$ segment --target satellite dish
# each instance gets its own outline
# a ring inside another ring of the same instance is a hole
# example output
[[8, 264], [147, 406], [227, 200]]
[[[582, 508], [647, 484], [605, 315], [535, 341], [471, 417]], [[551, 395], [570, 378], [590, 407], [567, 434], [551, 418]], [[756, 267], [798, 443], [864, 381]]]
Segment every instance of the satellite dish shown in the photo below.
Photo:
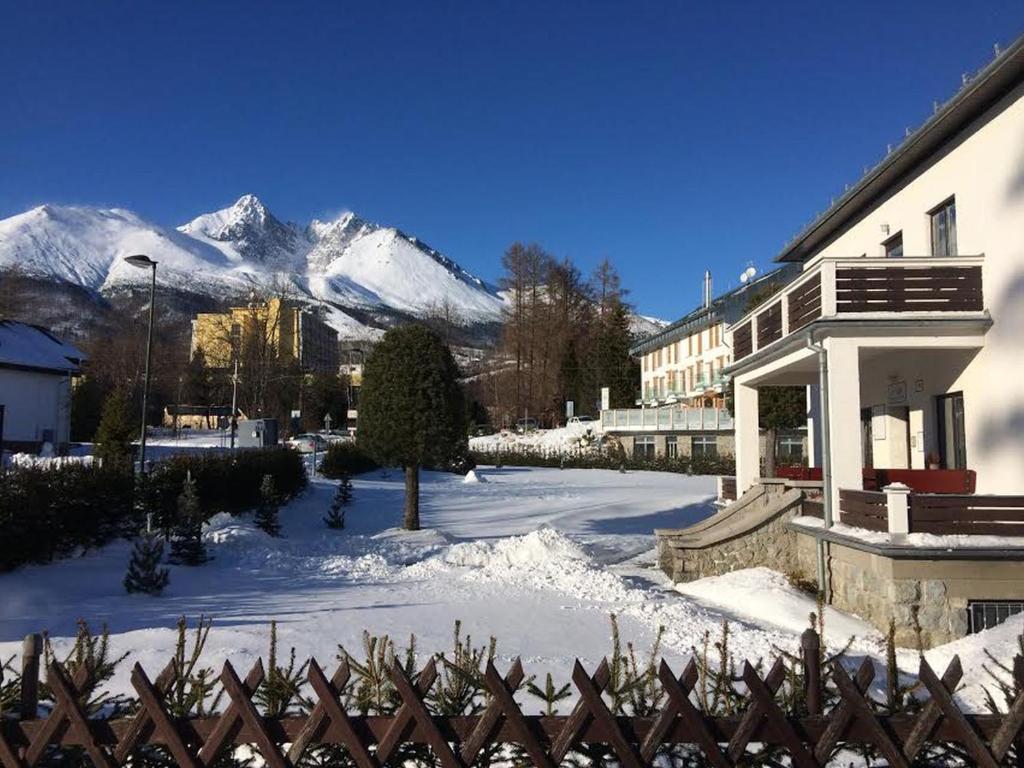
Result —
[[749, 277], [746, 271], [744, 271], [739, 277], [741, 284], [745, 284], [748, 281]]
[[748, 280], [753, 278], [757, 274], [757, 270], [754, 266], [750, 266], [745, 270], [744, 274]]

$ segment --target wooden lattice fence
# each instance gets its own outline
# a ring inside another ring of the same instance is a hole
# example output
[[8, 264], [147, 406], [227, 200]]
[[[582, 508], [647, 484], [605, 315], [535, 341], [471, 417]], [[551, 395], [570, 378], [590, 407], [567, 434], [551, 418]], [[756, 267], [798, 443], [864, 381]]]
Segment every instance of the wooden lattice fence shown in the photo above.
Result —
[[313, 693], [306, 714], [270, 718], [260, 713], [253, 697], [266, 676], [261, 660], [242, 679], [228, 661], [219, 676], [228, 700], [220, 714], [174, 718], [167, 700], [178, 672], [173, 661], [153, 680], [138, 663], [131, 671], [131, 682], [140, 703], [134, 715], [111, 720], [88, 717], [83, 702], [90, 685], [88, 668], [79, 665], [73, 675], [57, 662], [47, 665], [46, 680], [54, 706], [41, 718], [37, 714], [39, 655], [26, 653], [20, 710], [0, 719], [0, 766], [25, 768], [52, 760], [60, 751], [81, 750], [100, 768], [130, 764], [140, 748], [158, 746], [179, 766], [206, 768], [235, 745], [251, 745], [271, 768], [295, 767], [311, 747], [330, 744], [345, 747], [348, 763], [367, 768], [402, 762], [402, 745], [429, 746], [431, 762], [449, 768], [479, 765], [491, 745], [517, 745], [520, 762], [551, 768], [594, 745], [603, 745], [608, 760], [628, 768], [651, 765], [666, 748], [690, 748], [688, 765], [736, 766], [750, 763], [752, 747], [780, 746], [794, 766], [825, 766], [841, 747], [868, 746], [890, 766], [919, 764], [927, 746], [955, 744], [961, 763], [990, 767], [1024, 763], [1021, 739], [1024, 722], [1024, 658], [1013, 661], [1016, 695], [1003, 714], [963, 713], [952, 696], [964, 673], [955, 657], [940, 678], [922, 658], [918, 677], [927, 695], [913, 713], [887, 714], [869, 694], [877, 669], [865, 659], [852, 675], [837, 661], [823, 664], [818, 635], [810, 629], [802, 637], [802, 657], [797, 663], [802, 693], [799, 713], [781, 704], [781, 692], [790, 673], [780, 657], [763, 677], [754, 665], [744, 661], [735, 683], [746, 704], [732, 716], [714, 716], [702, 710], [697, 688], [700, 673], [692, 660], [679, 676], [662, 661], [656, 675], [666, 694], [665, 703], [653, 717], [615, 716], [604, 695], [613, 675], [606, 659], [590, 675], [577, 660], [571, 676], [580, 698], [567, 716], [528, 715], [515, 697], [525, 677], [518, 658], [503, 677], [491, 661], [485, 667], [486, 706], [479, 715], [443, 716], [431, 711], [429, 696], [438, 678], [438, 659], [433, 659], [414, 677], [395, 664], [389, 674], [401, 702], [391, 715], [364, 715], [347, 711], [341, 701], [354, 673], [345, 661], [330, 676], [312, 659], [305, 675]]

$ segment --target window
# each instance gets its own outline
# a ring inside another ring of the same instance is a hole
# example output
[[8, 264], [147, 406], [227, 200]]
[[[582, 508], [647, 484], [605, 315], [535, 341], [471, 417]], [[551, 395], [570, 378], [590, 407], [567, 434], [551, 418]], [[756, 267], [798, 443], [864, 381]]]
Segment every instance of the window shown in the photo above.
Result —
[[904, 256], [902, 230], [883, 243], [885, 257], [890, 258], [899, 258]]
[[717, 438], [712, 435], [699, 435], [691, 437], [691, 455], [695, 457], [698, 456], [713, 457], [717, 456]]
[[666, 457], [672, 459], [678, 458], [678, 440], [677, 436], [672, 435], [666, 437]]
[[969, 633], [974, 633], [991, 628], [1003, 623], [1011, 616], [1024, 613], [1024, 601], [994, 600], [992, 601], [969, 601], [968, 605], [969, 611]]
[[956, 218], [955, 199], [951, 198], [930, 212], [932, 253], [933, 256], [957, 256], [956, 229]]
[[800, 435], [784, 435], [779, 438], [779, 446], [778, 455], [779, 459], [786, 463], [792, 463], [797, 464], [802, 462], [804, 457], [804, 438]]
[[655, 440], [653, 436], [638, 436], [634, 438], [633, 457], [636, 459], [653, 459], [655, 455]]
[[936, 397], [938, 422], [939, 451], [942, 469], [967, 469], [966, 454], [964, 400], [962, 391]]

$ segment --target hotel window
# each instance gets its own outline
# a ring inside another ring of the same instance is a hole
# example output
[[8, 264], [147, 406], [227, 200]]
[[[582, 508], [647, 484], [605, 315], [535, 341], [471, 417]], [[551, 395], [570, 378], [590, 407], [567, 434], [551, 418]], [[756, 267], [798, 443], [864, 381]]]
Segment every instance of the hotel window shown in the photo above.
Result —
[[801, 435], [784, 435], [779, 438], [779, 448], [778, 455], [780, 459], [788, 463], [801, 463], [804, 457], [803, 438]]
[[703, 347], [703, 332], [698, 332], [696, 336], [697, 340], [697, 348], [696, 350], [697, 354], [701, 354]]
[[687, 345], [688, 349], [687, 354], [688, 356], [692, 356], [693, 352], [693, 337], [688, 335], [687, 340]]
[[654, 436], [649, 435], [647, 436], [638, 436], [634, 438], [633, 455], [635, 459], [653, 459], [655, 455], [655, 441]]
[[666, 446], [665, 450], [667, 458], [672, 459], [678, 458], [678, 438], [674, 435], [666, 436]]
[[699, 435], [691, 437], [691, 455], [695, 457], [700, 456], [713, 457], [717, 456], [717, 438], [712, 435]]
[[932, 253], [933, 256], [957, 256], [955, 198], [951, 198], [930, 212]]
[[899, 258], [904, 256], [902, 230], [883, 243], [884, 251], [885, 258]]

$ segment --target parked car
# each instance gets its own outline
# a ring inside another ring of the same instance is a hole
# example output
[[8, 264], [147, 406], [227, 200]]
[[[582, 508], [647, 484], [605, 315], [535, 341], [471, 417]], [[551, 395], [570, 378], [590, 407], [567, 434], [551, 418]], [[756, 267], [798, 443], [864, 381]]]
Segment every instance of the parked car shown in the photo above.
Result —
[[567, 420], [567, 426], [574, 426], [578, 425], [587, 427], [592, 426], [597, 422], [597, 418], [592, 416], [573, 416]]
[[346, 430], [333, 430], [325, 430], [318, 433], [329, 443], [348, 442], [353, 440], [353, 436]]
[[522, 434], [535, 431], [539, 428], [539, 424], [537, 420], [533, 418], [526, 418], [520, 419], [516, 422], [516, 432]]
[[328, 446], [328, 442], [322, 435], [313, 433], [305, 433], [294, 436], [287, 441], [287, 445], [301, 453], [314, 453], [314, 448], [318, 452], [325, 452]]

